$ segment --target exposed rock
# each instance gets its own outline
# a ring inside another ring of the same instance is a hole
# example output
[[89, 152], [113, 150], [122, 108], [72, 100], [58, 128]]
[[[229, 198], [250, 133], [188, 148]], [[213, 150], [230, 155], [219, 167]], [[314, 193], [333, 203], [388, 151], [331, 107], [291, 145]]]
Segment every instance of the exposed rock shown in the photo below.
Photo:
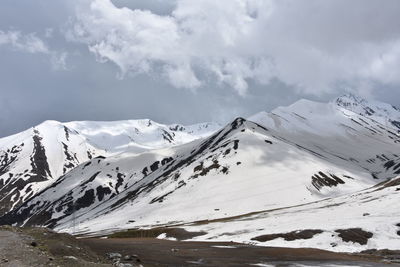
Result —
[[373, 233], [362, 230], [364, 229], [358, 228], [350, 228], [348, 229], [341, 229], [335, 230], [335, 232], [339, 233], [339, 237], [345, 242], [351, 242], [358, 243], [361, 245], [366, 245], [368, 241], [373, 235]]
[[122, 256], [120, 253], [118, 253], [112, 252], [114, 253], [110, 253], [106, 254], [107, 258], [111, 260], [116, 262], [117, 261], [119, 262]]

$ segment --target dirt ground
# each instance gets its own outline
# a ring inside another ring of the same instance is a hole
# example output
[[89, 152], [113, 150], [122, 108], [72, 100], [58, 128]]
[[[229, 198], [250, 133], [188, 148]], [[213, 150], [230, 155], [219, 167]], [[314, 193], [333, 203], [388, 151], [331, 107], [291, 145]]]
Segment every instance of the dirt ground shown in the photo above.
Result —
[[83, 267], [112, 266], [102, 255], [98, 255], [80, 241], [69, 235], [56, 233], [50, 230], [43, 228], [19, 228], [3, 226], [0, 229], [0, 267], [31, 267], [54, 266], [76, 267], [81, 266]]
[[367, 255], [363, 256], [337, 253], [314, 249], [302, 249], [259, 247], [233, 243], [209, 242], [181, 242], [155, 239], [153, 238], [114, 238], [104, 239], [95, 238], [81, 240], [90, 248], [100, 254], [104, 254], [111, 251], [123, 254], [136, 254], [143, 266], [258, 266], [297, 266], [303, 265], [310, 266], [344, 266], [386, 266], [379, 258]]
[[264, 247], [245, 245], [236, 243], [171, 241], [152, 238], [85, 238], [78, 239], [67, 234], [62, 234], [43, 228], [19, 228], [4, 226], [0, 228], [0, 267], [37, 267], [48, 266], [71, 267], [96, 267], [115, 266], [119, 267], [160, 266], [246, 266], [331, 266], [400, 266], [395, 264], [387, 264], [382, 261], [386, 256], [397, 257], [399, 253], [391, 251], [370, 251], [366, 254], [360, 255], [337, 253], [314, 249], [299, 249]]

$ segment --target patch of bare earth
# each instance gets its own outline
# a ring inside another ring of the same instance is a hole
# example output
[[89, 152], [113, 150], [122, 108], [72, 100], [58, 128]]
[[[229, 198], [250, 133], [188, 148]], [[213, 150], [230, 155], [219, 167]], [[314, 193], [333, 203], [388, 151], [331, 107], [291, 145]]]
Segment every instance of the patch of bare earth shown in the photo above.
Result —
[[310, 263], [310, 266], [327, 266], [333, 263], [337, 266], [386, 266], [380, 261], [380, 257], [372, 255], [357, 255], [342, 253], [336, 253], [317, 249], [303, 248], [298, 249], [292, 248], [261, 247], [229, 242], [207, 242], [177, 241], [163, 240], [152, 238], [89, 238], [82, 241], [94, 251], [103, 255], [111, 251], [119, 253], [122, 255], [130, 255], [135, 254], [144, 266], [250, 266], [255, 264], [268, 263], [279, 266], [291, 266], [289, 265], [278, 265], [284, 262], [297, 263]]
[[104, 257], [98, 255], [83, 243], [68, 234], [60, 234], [45, 228], [21, 228], [2, 226], [0, 228], [0, 266], [9, 267], [13, 266], [24, 267], [55, 266], [65, 267], [82, 266], [84, 267], [111, 266]]
[[259, 236], [253, 238], [250, 240], [254, 240], [262, 242], [270, 241], [278, 238], [282, 238], [287, 241], [292, 241], [300, 239], [310, 239], [314, 237], [314, 235], [319, 234], [323, 232], [322, 230], [312, 229], [308, 229], [306, 230], [302, 230], [294, 231], [286, 233], [271, 234]]
[[350, 228], [348, 229], [339, 229], [334, 231], [340, 234], [339, 235], [339, 236], [343, 241], [348, 242], [352, 242], [357, 243], [363, 245], [367, 244], [368, 240], [368, 239], [372, 238], [373, 234], [373, 233], [364, 230], [360, 228]]
[[191, 239], [195, 237], [207, 234], [206, 232], [189, 232], [182, 228], [160, 227], [149, 229], [132, 229], [120, 232], [115, 233], [109, 236], [111, 238], [155, 238], [162, 234], [166, 234], [166, 237], [173, 238], [180, 240], [186, 240]]

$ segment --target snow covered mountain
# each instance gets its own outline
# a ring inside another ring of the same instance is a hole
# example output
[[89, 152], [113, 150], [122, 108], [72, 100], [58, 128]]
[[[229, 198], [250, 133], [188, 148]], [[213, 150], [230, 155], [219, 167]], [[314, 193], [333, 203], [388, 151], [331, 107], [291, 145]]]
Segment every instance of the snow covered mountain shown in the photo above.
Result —
[[[184, 222], [238, 215], [254, 211], [277, 208], [315, 201], [327, 197], [356, 191], [374, 184], [372, 176], [360, 168], [333, 164], [307, 151], [272, 136], [266, 128], [249, 121], [239, 118], [217, 133], [206, 139], [174, 148], [148, 152], [137, 155], [120, 155], [103, 159], [94, 159], [70, 172], [53, 185], [15, 211], [17, 217], [29, 210], [29, 216], [19, 218], [19, 223], [46, 225], [63, 229], [71, 227], [72, 219], [93, 224], [86, 229], [90, 231], [142, 225], [167, 224], [173, 222]], [[313, 176], [318, 177], [314, 182]]]
[[188, 142], [210, 134], [220, 127], [217, 123], [206, 123], [189, 126], [175, 125], [170, 126], [159, 124], [150, 120], [129, 120], [131, 121], [107, 122], [76, 122], [62, 123], [55, 121], [47, 121], [24, 132], [0, 139], [0, 215], [8, 211], [50, 185], [60, 177], [80, 164], [98, 156], [107, 156], [125, 151], [136, 152], [141, 152], [157, 148], [167, 147]]
[[24, 132], [0, 139], [0, 214], [4, 213], [17, 206], [41, 190], [50, 185], [61, 176], [81, 163], [103, 153], [103, 151], [94, 147], [87, 143], [85, 138], [72, 129], [60, 123], [53, 121], [47, 121]]
[[[220, 130], [208, 136], [216, 128], [210, 124], [190, 127], [174, 126], [160, 127], [153, 122], [139, 121], [129, 123], [129, 127], [114, 123], [106, 124], [70, 123], [64, 124], [86, 138], [86, 143], [104, 154], [80, 164], [0, 218], [0, 224], [33, 225], [49, 226], [57, 230], [85, 234], [101, 234], [134, 228], [179, 225], [187, 230], [205, 233], [194, 239], [250, 242], [265, 245], [300, 246], [316, 246], [334, 250], [343, 251], [386, 247], [399, 249], [395, 242], [386, 241], [398, 239], [393, 211], [400, 209], [395, 192], [399, 190], [400, 160], [400, 137], [395, 124], [389, 123], [397, 120], [395, 109], [389, 111], [388, 105], [376, 102], [370, 106], [367, 101], [351, 96], [344, 96], [328, 103], [323, 103], [301, 100], [288, 107], [281, 107], [269, 113], [261, 112], [247, 119], [238, 118]], [[139, 136], [125, 129], [138, 128], [143, 134], [143, 122], [150, 134]], [[352, 247], [351, 233], [367, 237]], [[361, 112], [369, 108], [377, 111], [373, 115]], [[165, 138], [165, 130], [173, 138]]]
[[210, 135], [223, 126], [216, 123], [203, 123], [187, 126], [179, 125], [181, 124], [165, 125], [147, 119], [141, 120], [132, 120], [105, 122], [85, 121], [81, 121], [65, 123], [66, 126], [75, 130], [85, 137], [93, 146], [107, 151], [108, 155], [126, 151], [135, 152], [143, 152], [152, 149], [157, 149], [187, 143], [199, 138], [205, 137]]
[[[331, 162], [339, 161], [345, 164], [358, 166], [370, 173], [375, 178], [389, 178], [400, 174], [400, 157], [400, 135], [394, 127], [383, 122], [392, 120], [392, 116], [381, 116], [381, 122], [365, 114], [354, 113], [353, 109], [360, 101], [366, 104], [366, 100], [362, 101], [358, 99], [343, 105], [343, 99], [351, 99], [347, 96], [343, 96], [329, 103], [320, 103], [307, 100], [300, 100], [288, 107], [280, 107], [269, 113], [263, 112], [253, 115], [249, 119], [268, 128], [277, 136], [322, 157]], [[387, 104], [380, 104], [381, 107]], [[351, 107], [350, 111], [347, 107]]]
[[377, 121], [389, 127], [393, 127], [399, 130], [400, 128], [400, 110], [392, 105], [376, 101], [369, 101], [360, 97], [350, 94], [346, 94], [336, 99], [335, 102], [337, 105], [361, 115], [368, 117]]

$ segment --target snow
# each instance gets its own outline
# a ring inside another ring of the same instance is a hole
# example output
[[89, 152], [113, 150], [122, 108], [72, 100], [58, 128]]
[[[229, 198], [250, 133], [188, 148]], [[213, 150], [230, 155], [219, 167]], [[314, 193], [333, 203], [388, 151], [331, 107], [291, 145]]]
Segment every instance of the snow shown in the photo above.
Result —
[[[102, 235], [126, 229], [178, 225], [191, 232], [206, 232], [191, 240], [212, 241], [233, 241], [264, 246], [311, 247], [350, 252], [374, 248], [400, 249], [398, 240], [399, 222], [397, 212], [400, 207], [396, 182], [388, 187], [387, 179], [397, 179], [400, 173], [400, 141], [395, 122], [400, 118], [398, 109], [386, 104], [350, 96], [343, 96], [328, 103], [301, 100], [287, 107], [280, 107], [269, 113], [261, 112], [245, 120], [239, 118], [221, 129], [218, 124], [208, 123], [184, 126], [178, 124], [164, 125], [147, 119], [110, 122], [75, 122], [63, 123], [48, 121], [34, 128], [41, 133], [52, 176], [46, 182], [32, 184], [36, 195], [11, 213], [20, 225], [29, 225], [33, 222], [54, 227], [57, 231], [88, 235]], [[33, 128], [20, 134], [0, 139], [0, 147], [2, 151], [22, 142], [26, 143], [11, 172], [22, 172], [29, 165], [34, 145], [32, 141]], [[323, 231], [307, 239], [286, 240], [281, 237], [265, 242], [255, 241], [255, 237], [311, 229]], [[337, 229], [360, 228], [374, 235], [364, 244], [342, 241]], [[67, 163], [74, 164], [65, 174], [62, 167]], [[63, 145], [67, 144], [72, 160], [66, 156]], [[95, 157], [89, 159], [86, 151], [91, 151]], [[165, 233], [157, 238], [169, 238]]]
[[[148, 120], [138, 120], [107, 122], [100, 122], [86, 121], [63, 123], [56, 121], [48, 120], [23, 132], [0, 139], [0, 158], [9, 159], [15, 156], [16, 160], [7, 166], [6, 172], [0, 174], [0, 184], [3, 180], [11, 187], [20, 180], [26, 181], [24, 187], [19, 190], [0, 192], [0, 200], [9, 197], [13, 206], [48, 187], [64, 174], [81, 164], [87, 162], [91, 157], [116, 155], [122, 153], [126, 155], [141, 153], [157, 148], [165, 148], [189, 142], [211, 134], [221, 126], [215, 123], [204, 123], [188, 126], [179, 126], [177, 130], [171, 130], [172, 126], [164, 125]], [[32, 159], [36, 150], [34, 138], [37, 134], [40, 141], [49, 170], [46, 176], [40, 175], [41, 182], [28, 182], [29, 177], [38, 175], [32, 168]], [[21, 145], [21, 151], [14, 154], [9, 152], [15, 146]], [[75, 188], [70, 185], [69, 189]], [[9, 175], [13, 176], [9, 180]]]
[[357, 96], [351, 94], [347, 94], [339, 97], [332, 102], [344, 108], [353, 112], [370, 118], [381, 123], [386, 125], [388, 127], [392, 127], [396, 129], [400, 129], [400, 124], [396, 125], [391, 122], [400, 122], [400, 110], [392, 105], [372, 100], [367, 100]]
[[173, 241], [175, 241], [178, 239], [171, 237], [167, 237], [167, 234], [165, 233], [160, 234], [158, 237], [157, 235], [157, 239], [161, 239]]
[[[243, 214], [258, 211], [282, 208], [301, 204], [350, 193], [372, 186], [376, 183], [367, 172], [360, 168], [356, 167], [345, 169], [346, 165], [337, 166], [271, 136], [266, 132], [251, 122], [246, 122], [243, 127], [244, 131], [238, 130], [226, 140], [240, 139], [238, 151], [221, 158], [222, 151], [218, 152], [218, 161], [221, 166], [229, 166], [229, 175], [212, 169], [206, 177], [197, 179], [190, 179], [194, 169], [202, 161], [205, 168], [211, 166], [214, 159], [207, 159], [211, 155], [207, 153], [180, 171], [180, 176], [186, 185], [178, 190], [179, 181], [166, 182], [159, 185], [156, 189], [146, 193], [142, 196], [113, 210], [103, 206], [102, 209], [108, 210], [107, 214], [99, 214], [99, 210], [82, 211], [82, 215], [77, 215], [83, 228], [94, 232], [106, 229], [117, 229], [137, 227], [143, 225], [169, 224], [171, 222], [188, 222], [202, 220], [209, 220]], [[347, 179], [345, 184], [334, 188], [324, 188], [319, 192], [313, 189], [310, 183], [310, 177], [319, 171], [352, 177], [354, 179]], [[152, 200], [169, 192], [173, 192], [161, 203], [155, 203], [149, 204]], [[124, 197], [124, 192], [106, 204], [110, 207], [115, 202]], [[58, 230], [68, 230], [61, 223]], [[182, 148], [182, 152], [176, 152], [175, 156], [186, 152]], [[265, 139], [271, 140], [273, 145], [266, 143]], [[126, 224], [133, 217], [134, 223]], [[197, 143], [192, 147], [198, 147]]]
[[[202, 226], [188, 226], [184, 228], [189, 231], [206, 231], [207, 235], [197, 237], [193, 240], [232, 241], [250, 243], [265, 246], [296, 247], [312, 247], [343, 252], [355, 252], [367, 249], [399, 249], [398, 236], [396, 232], [400, 229], [396, 225], [399, 221], [397, 212], [400, 208], [396, 188], [390, 187], [377, 191], [373, 188], [346, 196], [324, 200], [304, 205], [277, 210], [268, 211], [224, 222], [212, 223]], [[250, 241], [254, 237], [266, 234], [285, 233], [302, 229], [322, 229], [324, 233], [315, 235], [312, 239], [302, 239], [291, 241], [286, 241], [281, 238], [266, 242]], [[365, 246], [352, 242], [344, 242], [335, 231], [336, 229], [361, 228], [374, 234]], [[366, 198], [372, 201], [365, 202]], [[371, 215], [364, 216], [365, 212]]]
[[111, 121], [108, 122], [84, 121], [71, 122], [64, 124], [68, 127], [74, 129], [87, 138], [87, 140], [95, 146], [105, 150], [109, 153], [120, 153], [126, 151], [130, 151], [141, 152], [152, 149], [157, 149], [169, 146], [187, 143], [199, 138], [208, 136], [220, 128], [221, 125], [214, 123], [204, 123], [188, 126], [184, 126], [175, 124], [170, 126], [161, 124], [148, 119], [139, 120]]

